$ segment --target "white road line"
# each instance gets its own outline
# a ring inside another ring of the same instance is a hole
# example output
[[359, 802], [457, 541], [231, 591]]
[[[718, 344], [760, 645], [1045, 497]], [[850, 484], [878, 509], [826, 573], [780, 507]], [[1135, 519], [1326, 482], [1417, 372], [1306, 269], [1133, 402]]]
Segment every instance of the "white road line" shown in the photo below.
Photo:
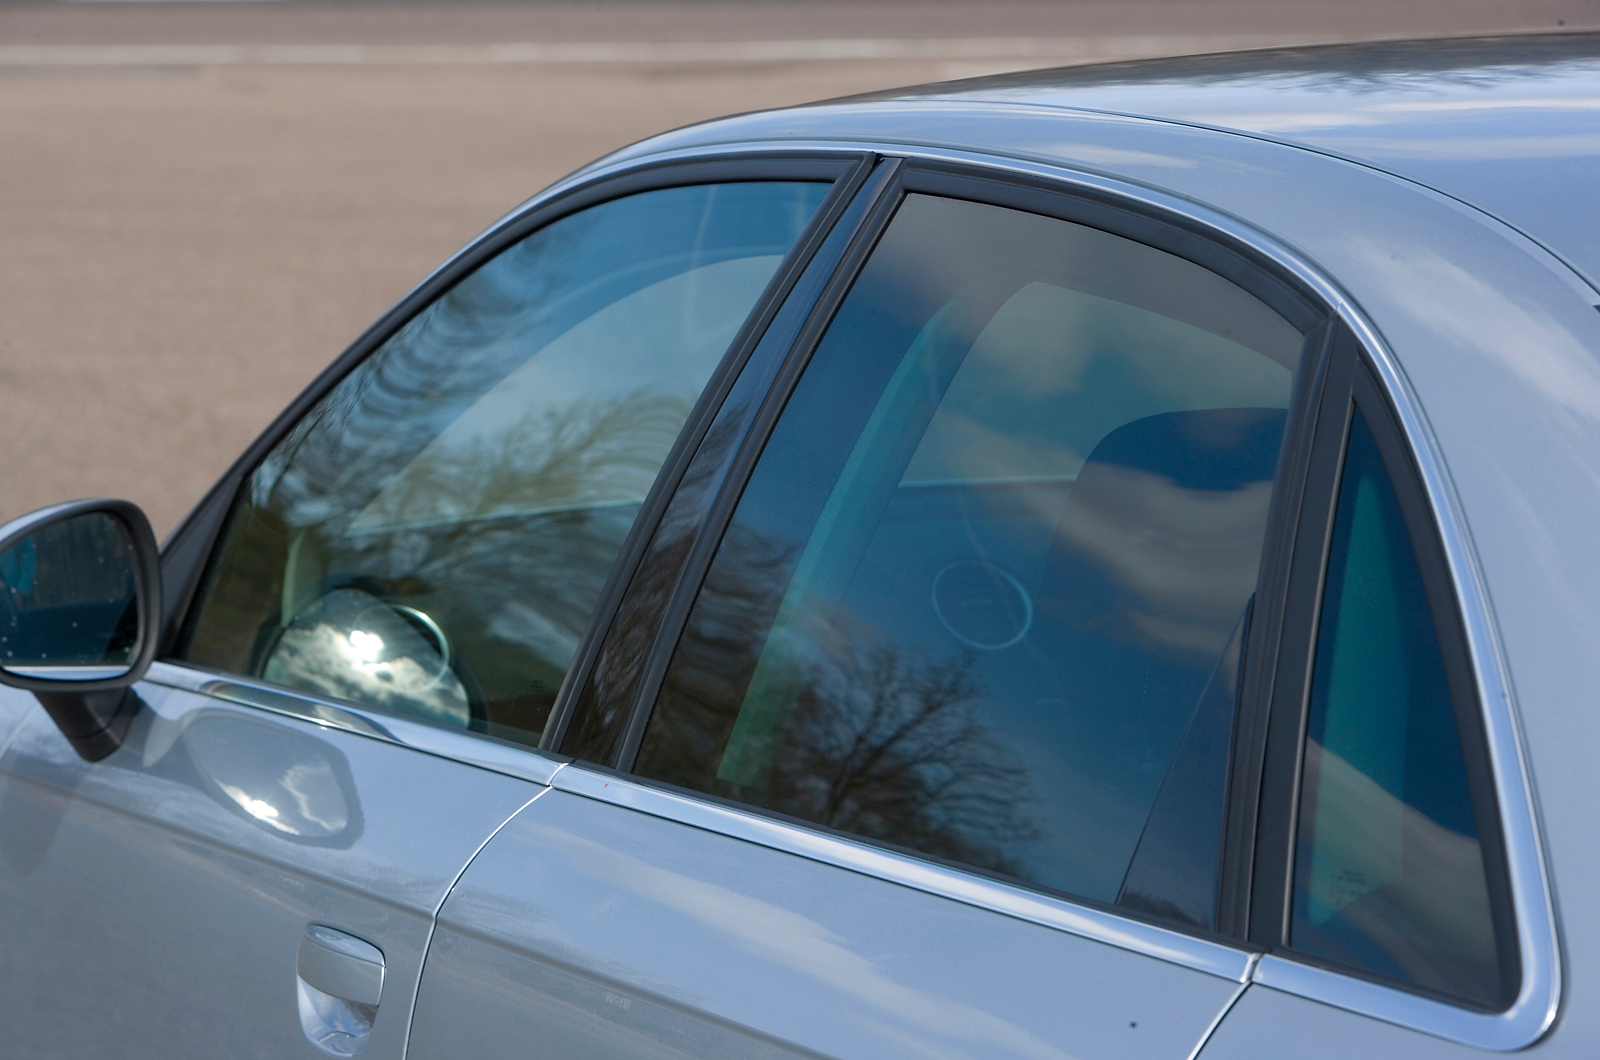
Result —
[[518, 42], [475, 44], [348, 44], [0, 45], [0, 68], [47, 67], [138, 67], [275, 65], [310, 65], [682, 64], [865, 60], [1099, 59], [1187, 54], [1312, 43], [1312, 35], [1249, 34], [1231, 35], [1068, 37], [1005, 37], [950, 39], [872, 38], [711, 42]]

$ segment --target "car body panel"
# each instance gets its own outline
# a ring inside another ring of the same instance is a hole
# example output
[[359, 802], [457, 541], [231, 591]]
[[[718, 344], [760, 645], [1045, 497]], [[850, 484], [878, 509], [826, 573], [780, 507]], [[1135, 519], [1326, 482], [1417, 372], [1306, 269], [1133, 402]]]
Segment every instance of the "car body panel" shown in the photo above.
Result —
[[[1351, 1057], [1404, 1057], [1408, 1060], [1464, 1060], [1485, 1055], [1481, 1050], [1351, 1013], [1254, 983], [1245, 991], [1210, 1038], [1195, 1060], [1258, 1060], [1267, 1056], [1284, 1060], [1338, 1060]], [[1570, 1051], [1564, 1041], [1558, 1055], [1591, 1055], [1581, 1047]], [[1533, 1051], [1536, 1055], [1549, 1050], [1537, 1046]]]
[[433, 915], [462, 868], [496, 827], [547, 788], [343, 731], [235, 705], [202, 694], [145, 682], [137, 688], [146, 704], [122, 748], [101, 763], [83, 763], [40, 710], [31, 713], [0, 763], [0, 900], [6, 909], [0, 971], [9, 1007], [33, 1017], [8, 1027], [6, 1053], [12, 1056], [318, 1056], [297, 1015], [296, 951], [309, 924], [328, 925], [377, 946], [384, 958], [383, 993], [364, 1057], [402, 1057], [409, 1013]]
[[555, 1056], [848, 1056], [1188, 1057], [1242, 985], [1237, 982], [685, 824], [558, 790], [531, 805], [493, 839], [465, 874], [441, 912], [418, 1003], [411, 1058], [457, 1056], [464, 1041], [492, 1055], [538, 1040]]
[[8, 687], [0, 687], [0, 757], [28, 716], [40, 709], [37, 701], [31, 693]]

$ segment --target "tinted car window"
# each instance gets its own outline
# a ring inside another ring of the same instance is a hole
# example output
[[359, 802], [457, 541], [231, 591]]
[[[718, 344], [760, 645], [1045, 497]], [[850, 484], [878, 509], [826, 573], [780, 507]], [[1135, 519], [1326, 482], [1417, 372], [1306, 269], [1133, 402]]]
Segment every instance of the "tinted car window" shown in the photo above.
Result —
[[[1213, 923], [1218, 827], [1231, 719], [1235, 639], [1253, 589], [1301, 334], [1255, 297], [1193, 263], [1114, 235], [1052, 218], [955, 199], [908, 195], [812, 358], [740, 500], [675, 654], [635, 766], [640, 774], [1054, 889], [1204, 925]], [[1158, 802], [1199, 809], [1199, 824], [1142, 841]], [[1187, 851], [1155, 849], [1175, 832], [1186, 832]]]
[[552, 223], [501, 253], [427, 308], [335, 387], [265, 460], [241, 490], [198, 608], [185, 654], [192, 662], [511, 739], [536, 741], [616, 555], [665, 456], [729, 343], [828, 189], [823, 183], [755, 182], [649, 191], [593, 207]]
[[1301, 951], [1491, 1007], [1501, 1000], [1503, 983], [1482, 846], [1466, 769], [1461, 729], [1417, 556], [1391, 481], [1366, 419], [1358, 410], [1350, 433], [1340, 488], [1315, 657], [1295, 871], [1291, 944]]
[[0, 667], [49, 678], [58, 666], [81, 671], [104, 668], [106, 676], [114, 676], [134, 661], [139, 639], [139, 622], [134, 575], [136, 561], [133, 545], [120, 521], [105, 513], [91, 512], [57, 522], [27, 535], [0, 554]]

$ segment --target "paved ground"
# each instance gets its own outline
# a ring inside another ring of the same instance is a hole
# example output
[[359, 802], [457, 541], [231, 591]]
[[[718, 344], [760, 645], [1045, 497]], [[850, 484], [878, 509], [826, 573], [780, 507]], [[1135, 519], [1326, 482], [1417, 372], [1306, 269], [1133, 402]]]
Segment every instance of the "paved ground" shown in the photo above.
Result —
[[0, 519], [74, 495], [117, 494], [141, 503], [164, 533], [303, 383], [431, 267], [517, 201], [592, 157], [655, 131], [715, 115], [908, 83], [1065, 61], [1301, 41], [1600, 26], [1600, 0], [964, 0], [540, 3], [0, 3]]

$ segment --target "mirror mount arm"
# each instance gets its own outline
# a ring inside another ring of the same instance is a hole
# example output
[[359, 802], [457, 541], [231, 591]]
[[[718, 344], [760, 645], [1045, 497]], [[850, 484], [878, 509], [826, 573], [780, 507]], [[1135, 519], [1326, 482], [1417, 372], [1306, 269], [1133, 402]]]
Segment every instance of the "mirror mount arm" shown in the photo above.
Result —
[[59, 692], [33, 691], [36, 698], [80, 757], [87, 762], [97, 762], [109, 756], [121, 746], [134, 719], [144, 703], [132, 686], [87, 692]]

